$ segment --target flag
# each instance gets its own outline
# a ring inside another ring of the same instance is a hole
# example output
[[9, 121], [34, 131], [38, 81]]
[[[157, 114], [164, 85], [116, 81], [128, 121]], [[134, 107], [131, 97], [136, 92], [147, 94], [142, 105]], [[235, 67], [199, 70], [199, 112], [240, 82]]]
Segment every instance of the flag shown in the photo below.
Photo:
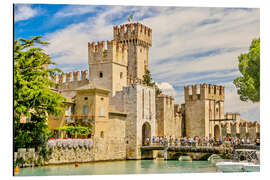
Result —
[[133, 18], [133, 14], [131, 14], [128, 18], [128, 22], [130, 22]]

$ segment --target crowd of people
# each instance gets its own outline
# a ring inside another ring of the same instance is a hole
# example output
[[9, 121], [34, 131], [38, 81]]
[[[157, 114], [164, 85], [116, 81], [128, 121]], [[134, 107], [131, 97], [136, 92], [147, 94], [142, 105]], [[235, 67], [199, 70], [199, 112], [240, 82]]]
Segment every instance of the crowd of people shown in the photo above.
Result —
[[254, 144], [258, 146], [260, 145], [260, 139], [258, 138], [254, 140], [252, 138], [252, 140], [248, 138], [235, 138], [227, 136], [228, 137], [216, 137], [212, 138], [204, 137], [201, 138], [197, 136], [193, 137], [179, 137], [173, 138], [172, 136], [166, 137], [168, 136], [153, 136], [151, 140], [149, 139], [151, 138], [146, 138], [144, 145], [163, 146], [222, 146], [220, 145], [227, 146], [232, 146], [242, 144]]

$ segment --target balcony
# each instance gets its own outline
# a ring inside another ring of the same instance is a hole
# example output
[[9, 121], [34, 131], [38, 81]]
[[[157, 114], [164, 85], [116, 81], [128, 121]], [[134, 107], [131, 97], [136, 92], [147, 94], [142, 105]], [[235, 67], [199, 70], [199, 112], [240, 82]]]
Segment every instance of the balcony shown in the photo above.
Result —
[[91, 123], [91, 124], [93, 123], [95, 118], [93, 118], [95, 117], [91, 115], [79, 114], [75, 114], [73, 115], [67, 115], [65, 116], [66, 122], [66, 123], [71, 124], [80, 124]]

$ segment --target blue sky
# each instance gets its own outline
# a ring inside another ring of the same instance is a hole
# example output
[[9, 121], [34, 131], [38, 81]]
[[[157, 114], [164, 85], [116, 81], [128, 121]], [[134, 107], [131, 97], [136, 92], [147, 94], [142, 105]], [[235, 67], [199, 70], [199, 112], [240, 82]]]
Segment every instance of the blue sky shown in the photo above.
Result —
[[15, 39], [20, 37], [25, 38], [38, 35], [43, 36], [44, 40], [52, 43], [45, 50], [49, 53], [53, 60], [63, 71], [67, 72], [87, 69], [87, 42], [106, 40], [111, 40], [113, 35], [113, 26], [127, 23], [128, 16], [132, 13], [134, 14], [133, 22], [140, 22], [148, 26], [153, 29], [153, 44], [149, 53], [149, 65], [153, 78], [166, 93], [174, 96], [177, 104], [184, 103], [183, 93], [184, 85], [198, 84], [203, 83], [211, 83], [225, 86], [225, 112], [240, 112], [243, 119], [254, 121], [259, 121], [259, 103], [241, 102], [232, 83], [233, 79], [240, 75], [238, 68], [238, 61], [237, 57], [242, 53], [247, 52], [251, 41], [259, 37], [260, 27], [260, 14], [259, 9], [235, 8], [209, 8], [165, 7], [127, 6], [98, 6], [76, 5], [54, 5], [36, 4], [32, 5], [20, 4], [15, 4], [15, 20], [14, 31]]

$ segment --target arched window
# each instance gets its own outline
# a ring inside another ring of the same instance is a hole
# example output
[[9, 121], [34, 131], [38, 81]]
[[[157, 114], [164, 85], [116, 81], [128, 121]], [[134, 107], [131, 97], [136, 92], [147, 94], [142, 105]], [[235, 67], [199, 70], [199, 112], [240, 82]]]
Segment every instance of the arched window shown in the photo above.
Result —
[[99, 75], [100, 78], [103, 78], [103, 72], [100, 72]]
[[102, 105], [100, 108], [100, 116], [105, 116], [104, 113], [104, 107]]

